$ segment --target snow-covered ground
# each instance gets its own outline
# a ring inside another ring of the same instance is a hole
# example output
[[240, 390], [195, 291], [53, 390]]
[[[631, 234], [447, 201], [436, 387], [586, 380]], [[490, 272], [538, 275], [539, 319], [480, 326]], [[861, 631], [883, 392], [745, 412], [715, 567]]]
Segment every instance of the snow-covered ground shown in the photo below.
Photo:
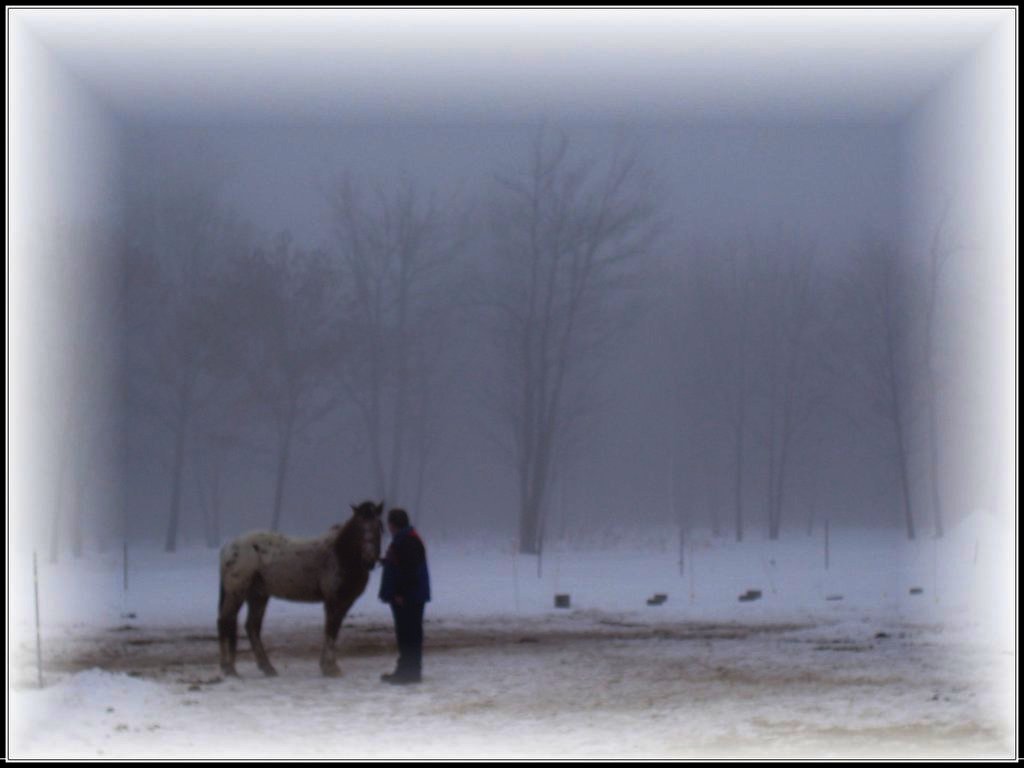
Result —
[[[44, 689], [36, 687], [31, 562], [12, 564], [10, 576], [9, 755], [14, 758], [316, 757], [342, 759], [377, 757], [623, 757], [1012, 757], [1015, 753], [1015, 589], [1005, 536], [977, 517], [943, 540], [906, 541], [894, 533], [832, 530], [826, 571], [822, 531], [777, 542], [735, 542], [694, 534], [681, 575], [673, 533], [641, 548], [623, 544], [585, 552], [552, 546], [538, 578], [537, 561], [496, 545], [428, 545], [435, 599], [427, 609], [425, 679], [421, 686], [396, 688], [379, 683], [395, 656], [390, 614], [375, 598], [378, 574], [342, 627], [339, 657], [345, 674], [340, 680], [320, 677], [317, 661], [322, 630], [320, 607], [271, 601], [263, 636], [279, 677], [260, 676], [241, 632], [238, 679], [220, 679], [216, 635], [217, 559], [214, 551], [129, 551], [129, 589], [124, 593], [121, 552], [39, 566]], [[570, 610], [553, 608], [554, 593], [571, 594]], [[748, 589], [762, 590], [759, 600], [738, 601]], [[663, 605], [646, 605], [655, 592], [669, 595]]]

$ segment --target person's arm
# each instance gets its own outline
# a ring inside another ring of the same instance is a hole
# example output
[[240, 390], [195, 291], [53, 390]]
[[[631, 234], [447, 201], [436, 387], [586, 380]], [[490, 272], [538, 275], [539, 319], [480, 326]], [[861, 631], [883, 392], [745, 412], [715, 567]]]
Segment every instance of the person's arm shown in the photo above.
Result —
[[394, 554], [390, 546], [385, 557], [381, 561], [383, 568], [380, 590], [378, 595], [380, 600], [386, 603], [390, 603], [394, 600], [395, 596], [397, 576], [396, 571], [396, 565], [394, 559]]

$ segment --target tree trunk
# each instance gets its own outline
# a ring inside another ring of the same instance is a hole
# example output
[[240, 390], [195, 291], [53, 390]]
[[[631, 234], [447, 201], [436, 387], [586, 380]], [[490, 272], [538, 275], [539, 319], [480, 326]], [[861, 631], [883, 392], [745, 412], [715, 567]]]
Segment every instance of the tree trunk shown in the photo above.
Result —
[[776, 523], [776, 518], [777, 472], [778, 461], [777, 456], [777, 400], [776, 367], [773, 361], [770, 371], [772, 383], [769, 406], [768, 449], [768, 487], [767, 498], [768, 532], [769, 540], [776, 540], [778, 535]]
[[422, 525], [424, 517], [423, 510], [423, 502], [424, 490], [426, 482], [426, 472], [427, 464], [425, 447], [421, 444], [418, 452], [416, 470], [416, 478], [413, 497], [413, 510], [416, 515], [420, 525]]
[[672, 489], [672, 506], [675, 507], [674, 511], [678, 526], [679, 533], [678, 540], [678, 562], [680, 575], [684, 574], [685, 566], [685, 551], [687, 540], [687, 530], [689, 523], [686, 505], [679, 503], [677, 488], [675, 482], [673, 482]]
[[736, 528], [736, 541], [740, 543], [743, 539], [743, 463], [744, 459], [743, 444], [743, 436], [742, 415], [737, 421], [735, 431], [734, 491]]
[[709, 492], [710, 516], [711, 531], [714, 538], [720, 538], [722, 534], [720, 517], [721, 507], [721, 489], [718, 483], [717, 472], [713, 476], [710, 472], [708, 476], [713, 478]]
[[[75, 512], [72, 519], [71, 538], [72, 554], [77, 559], [81, 557], [83, 550], [83, 519], [85, 512], [85, 466], [80, 466], [77, 473], [76, 484]], [[84, 464], [84, 458], [80, 458], [80, 464]]]
[[392, 435], [389, 499], [393, 498], [396, 504], [402, 502], [401, 483], [404, 460], [404, 447], [407, 422], [408, 372], [406, 336], [406, 322], [408, 298], [406, 284], [407, 277], [403, 272], [399, 294], [399, 314], [397, 336], [397, 377]]
[[934, 514], [936, 536], [941, 538], [944, 534], [943, 516], [941, 496], [939, 485], [939, 439], [938, 432], [939, 428], [937, 411], [934, 374], [929, 373], [929, 380], [930, 394], [929, 399], [930, 448], [931, 482], [931, 491]]
[[291, 435], [290, 425], [286, 430], [279, 452], [276, 476], [274, 503], [271, 530], [275, 532], [279, 530], [283, 501], [283, 497], [289, 463]]
[[686, 522], [680, 517], [678, 525], [679, 529], [678, 544], [678, 556], [679, 574], [683, 575], [686, 563], [685, 562], [686, 532]]
[[171, 493], [170, 514], [165, 543], [165, 552], [176, 552], [180, 513], [182, 482], [184, 463], [186, 428], [187, 422], [185, 418], [180, 418], [178, 424], [175, 436], [175, 443], [171, 477]]
[[740, 318], [739, 331], [741, 335], [739, 343], [738, 373], [736, 387], [736, 408], [734, 428], [735, 471], [734, 484], [734, 489], [736, 524], [736, 541], [740, 543], [743, 539], [743, 486], [744, 456], [746, 377], [746, 343], [743, 335], [746, 331], [745, 313]]
[[65, 448], [61, 453], [61, 458], [55, 490], [55, 499], [50, 540], [50, 548], [49, 557], [51, 565], [57, 563], [59, 558], [59, 538], [61, 519], [61, 510], [64, 492], [64, 483], [68, 458], [68, 452]]
[[200, 454], [200, 448], [195, 449], [193, 462], [197, 496], [203, 513], [204, 537], [208, 547], [215, 548], [220, 545], [220, 503], [221, 499], [220, 486], [223, 458], [223, 448], [214, 444], [210, 448], [208, 455], [204, 456]]
[[222, 458], [218, 454], [213, 471], [210, 505], [210, 512], [207, 530], [207, 543], [210, 548], [220, 547], [221, 539], [220, 514], [221, 510], [221, 492]]
[[369, 437], [372, 466], [377, 485], [377, 494], [385, 499], [389, 498], [389, 493], [382, 455], [383, 450], [380, 437], [381, 429], [381, 404], [380, 379], [376, 372], [378, 363], [374, 362], [373, 367], [374, 372], [372, 382], [371, 399], [369, 415]]
[[539, 555], [541, 543], [540, 526], [541, 520], [540, 501], [536, 498], [536, 494], [532, 493], [521, 503], [520, 522], [520, 553], [524, 554]]
[[546, 474], [543, 468], [538, 466], [541, 462], [540, 457], [535, 457], [532, 475], [528, 480], [526, 489], [527, 495], [522, 504], [520, 519], [520, 552], [524, 554], [540, 554], [542, 550], [542, 544], [544, 524], [544, 513], [546, 497]]
[[[526, 470], [521, 480], [521, 491], [526, 494], [522, 501], [520, 520], [520, 551], [524, 554], [541, 554], [548, 489], [548, 481], [551, 475], [552, 428], [545, 425], [536, 428], [534, 434], [540, 433], [531, 447], [528, 463], [521, 464], [521, 471]], [[551, 411], [555, 411], [555, 406], [551, 406]]]
[[427, 472], [431, 450], [435, 446], [431, 429], [431, 408], [432, 404], [430, 375], [427, 366], [435, 363], [432, 359], [428, 362], [425, 358], [429, 355], [421, 345], [414, 350], [415, 358], [412, 364], [415, 366], [413, 396], [412, 400], [414, 417], [412, 440], [414, 444], [415, 477], [413, 491], [413, 509], [422, 525], [423, 517], [423, 500], [427, 483]]
[[898, 448], [898, 460], [905, 518], [907, 529], [908, 539], [915, 540], [915, 529], [912, 511], [909, 481], [909, 472], [902, 424], [898, 410], [894, 422]]
[[[687, 517], [687, 506], [680, 503], [679, 482], [678, 478], [675, 435], [674, 430], [670, 435], [669, 484], [669, 519], [676, 519], [679, 530], [678, 552], [679, 556], [679, 571], [682, 575], [685, 565], [685, 552]], [[678, 418], [673, 418], [673, 424], [678, 423]]]
[[810, 501], [809, 505], [807, 529], [807, 535], [811, 536], [813, 533], [816, 517], [818, 498], [818, 475], [815, 475], [811, 482]]
[[929, 429], [930, 457], [930, 483], [936, 536], [941, 538], [944, 534], [942, 506], [939, 477], [939, 436], [936, 377], [934, 365], [935, 359], [934, 341], [936, 308], [938, 299], [940, 274], [944, 258], [940, 247], [942, 226], [948, 209], [943, 212], [934, 235], [930, 254], [929, 285], [925, 321], [926, 330], [925, 337], [926, 367]]

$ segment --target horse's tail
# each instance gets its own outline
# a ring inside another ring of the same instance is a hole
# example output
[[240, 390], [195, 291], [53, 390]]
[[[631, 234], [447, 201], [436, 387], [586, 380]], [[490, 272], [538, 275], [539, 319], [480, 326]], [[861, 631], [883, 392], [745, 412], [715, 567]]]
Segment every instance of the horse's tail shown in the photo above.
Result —
[[231, 572], [238, 556], [238, 551], [237, 542], [230, 542], [222, 547], [220, 551], [219, 560], [220, 591], [218, 608], [221, 609], [225, 601], [225, 590], [224, 586], [225, 574]]
[[218, 614], [223, 608], [225, 597], [224, 581], [225, 563], [225, 547], [222, 547], [220, 552], [219, 563], [219, 589]]

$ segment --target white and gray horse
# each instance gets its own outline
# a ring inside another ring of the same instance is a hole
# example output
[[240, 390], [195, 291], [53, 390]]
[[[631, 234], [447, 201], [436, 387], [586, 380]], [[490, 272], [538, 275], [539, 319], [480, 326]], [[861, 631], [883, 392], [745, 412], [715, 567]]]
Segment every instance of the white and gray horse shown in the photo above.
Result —
[[268, 658], [260, 637], [263, 618], [270, 597], [302, 602], [323, 602], [325, 610], [325, 636], [319, 665], [325, 676], [341, 675], [336, 658], [335, 645], [342, 621], [353, 604], [366, 588], [370, 572], [380, 557], [383, 503], [366, 502], [353, 507], [353, 515], [344, 525], [332, 527], [328, 533], [315, 539], [293, 539], [278, 533], [264, 531], [247, 534], [225, 545], [220, 554], [220, 596], [218, 617], [221, 669], [226, 675], [236, 675], [237, 615], [244, 601], [248, 604], [246, 631], [259, 668], [268, 676], [277, 674]]

